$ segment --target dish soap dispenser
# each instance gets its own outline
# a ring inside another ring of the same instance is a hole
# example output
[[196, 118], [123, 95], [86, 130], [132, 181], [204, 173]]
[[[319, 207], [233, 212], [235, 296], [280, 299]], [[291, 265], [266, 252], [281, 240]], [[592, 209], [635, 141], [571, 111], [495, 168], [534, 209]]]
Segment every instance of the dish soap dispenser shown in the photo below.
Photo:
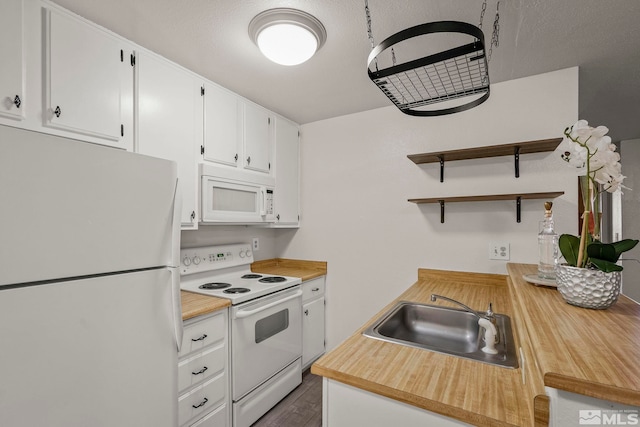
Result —
[[555, 269], [558, 259], [558, 236], [554, 229], [554, 222], [552, 214], [552, 202], [545, 202], [545, 217], [541, 224], [538, 236], [539, 255], [538, 272], [538, 277], [544, 279], [555, 280]]

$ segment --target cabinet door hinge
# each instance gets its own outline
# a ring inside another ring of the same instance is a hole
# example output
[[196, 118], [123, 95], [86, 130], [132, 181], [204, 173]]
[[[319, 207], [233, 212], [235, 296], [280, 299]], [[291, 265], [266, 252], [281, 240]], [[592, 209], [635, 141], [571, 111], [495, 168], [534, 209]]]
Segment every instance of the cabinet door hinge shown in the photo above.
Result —
[[272, 124], [271, 123], [271, 119], [272, 118], [268, 117], [268, 125]]
[[271, 165], [269, 161], [268, 165], [268, 169], [271, 170]]
[[201, 88], [201, 96], [204, 96], [205, 94], [205, 89], [203, 85]]
[[121, 137], [124, 137], [124, 126], [125, 125], [121, 124]]
[[204, 145], [201, 145], [201, 151], [200, 149], [201, 155], [204, 155], [205, 150]]
[[121, 62], [124, 62], [124, 53], [122, 49], [120, 51], [120, 56]]
[[131, 66], [135, 66], [136, 60], [135, 55], [132, 53], [130, 56], [130, 60]]

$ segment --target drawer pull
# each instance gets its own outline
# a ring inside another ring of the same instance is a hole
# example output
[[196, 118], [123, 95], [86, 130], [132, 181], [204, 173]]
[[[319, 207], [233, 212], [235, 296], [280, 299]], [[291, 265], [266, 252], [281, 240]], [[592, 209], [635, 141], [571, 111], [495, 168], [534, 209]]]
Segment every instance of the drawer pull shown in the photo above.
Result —
[[208, 370], [208, 367], [204, 366], [200, 371], [196, 372], [192, 372], [193, 375], [198, 375], [203, 373]]
[[205, 397], [201, 403], [197, 405], [192, 405], [193, 408], [196, 409], [201, 407], [205, 405], [208, 401], [209, 400]]
[[204, 340], [204, 339], [208, 337], [206, 336], [208, 335], [204, 334], [198, 338], [194, 339], [192, 337], [192, 341], [195, 342]]
[[312, 292], [316, 292], [320, 290], [320, 289], [316, 287], [317, 288], [312, 288]]

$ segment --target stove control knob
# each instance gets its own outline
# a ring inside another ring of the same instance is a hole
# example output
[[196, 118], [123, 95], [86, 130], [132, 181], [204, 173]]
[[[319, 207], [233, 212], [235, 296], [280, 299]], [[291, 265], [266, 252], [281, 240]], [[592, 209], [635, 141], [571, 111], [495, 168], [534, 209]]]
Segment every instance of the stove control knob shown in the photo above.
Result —
[[247, 258], [251, 257], [252, 254], [250, 250], [248, 248], [245, 253], [245, 255]]
[[185, 266], [189, 266], [191, 263], [191, 259], [187, 256], [185, 256], [182, 261]]
[[201, 258], [197, 255], [195, 255], [192, 260], [195, 265], [199, 265], [201, 261]]
[[244, 258], [245, 256], [245, 252], [242, 250], [240, 250], [239, 255], [240, 258]]

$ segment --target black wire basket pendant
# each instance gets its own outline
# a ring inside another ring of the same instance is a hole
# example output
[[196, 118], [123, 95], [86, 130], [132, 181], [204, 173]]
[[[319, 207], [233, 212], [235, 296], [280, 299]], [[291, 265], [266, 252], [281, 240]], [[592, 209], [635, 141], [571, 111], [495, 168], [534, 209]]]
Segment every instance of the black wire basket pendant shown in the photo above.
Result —
[[[454, 21], [440, 21], [418, 25], [405, 29], [387, 38], [374, 48], [368, 57], [368, 76], [403, 113], [414, 116], [439, 116], [464, 111], [479, 105], [488, 99], [490, 94], [487, 57], [485, 53], [484, 34], [479, 28], [469, 23]], [[386, 69], [377, 70], [377, 57], [384, 51], [403, 41], [416, 37], [435, 33], [459, 33], [472, 36], [473, 40], [469, 43], [397, 65], [394, 57], [394, 64]], [[430, 105], [446, 102], [447, 107], [439, 109], [429, 109]], [[375, 71], [371, 69], [373, 62]]]

